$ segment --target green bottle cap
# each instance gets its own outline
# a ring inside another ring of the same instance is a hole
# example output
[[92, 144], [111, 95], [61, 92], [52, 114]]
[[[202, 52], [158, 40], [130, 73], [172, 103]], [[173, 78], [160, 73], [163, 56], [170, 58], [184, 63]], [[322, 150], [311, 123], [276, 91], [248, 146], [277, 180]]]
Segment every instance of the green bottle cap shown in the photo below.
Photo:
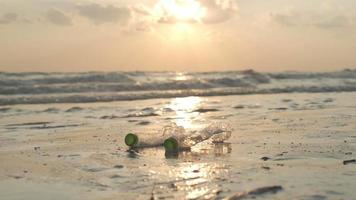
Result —
[[137, 144], [138, 143], [138, 139], [137, 135], [130, 133], [126, 135], [125, 139], [125, 143], [126, 145], [131, 147]]
[[170, 151], [170, 152], [174, 151], [178, 151], [178, 141], [174, 138], [171, 137], [167, 139], [164, 142], [164, 146], [166, 151]]

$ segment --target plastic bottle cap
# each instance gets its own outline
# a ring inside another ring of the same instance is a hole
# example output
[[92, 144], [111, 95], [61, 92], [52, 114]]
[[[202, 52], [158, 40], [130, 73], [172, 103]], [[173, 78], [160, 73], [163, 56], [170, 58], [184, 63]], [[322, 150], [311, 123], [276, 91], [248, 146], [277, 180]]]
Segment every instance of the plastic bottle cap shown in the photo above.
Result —
[[166, 151], [177, 151], [178, 149], [178, 141], [175, 139], [171, 137], [171, 138], [166, 139], [164, 142], [164, 146]]
[[128, 146], [133, 146], [137, 144], [138, 143], [138, 139], [137, 135], [130, 133], [126, 135], [125, 140], [125, 144]]

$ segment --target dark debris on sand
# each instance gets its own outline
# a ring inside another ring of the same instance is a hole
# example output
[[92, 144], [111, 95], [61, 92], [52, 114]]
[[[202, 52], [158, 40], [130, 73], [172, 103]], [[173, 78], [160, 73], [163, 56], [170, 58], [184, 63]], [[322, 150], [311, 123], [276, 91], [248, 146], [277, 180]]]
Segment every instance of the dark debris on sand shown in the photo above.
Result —
[[114, 168], [119, 169], [121, 169], [125, 167], [122, 165], [115, 165]]
[[274, 194], [283, 190], [283, 187], [279, 185], [275, 185], [277, 186], [269, 186], [257, 188], [247, 192], [244, 192], [238, 193], [232, 196], [227, 198], [227, 200], [238, 200], [246, 198], [253, 198], [260, 195], [270, 194]]
[[141, 117], [148, 117], [155, 116], [159, 116], [159, 114], [155, 113], [135, 113], [133, 114], [129, 114], [122, 117], [122, 118], [126, 118]]
[[5, 107], [4, 108], [0, 108], [0, 112], [6, 112], [10, 110], [11, 110], [11, 108]]
[[268, 157], [265, 156], [261, 158], [261, 160], [266, 161], [271, 159], [272, 158]]
[[99, 118], [102, 119], [116, 119], [121, 117], [114, 115], [105, 115]]
[[141, 121], [136, 124], [138, 125], [147, 125], [151, 123], [150, 121]]
[[261, 168], [266, 170], [270, 170], [271, 168], [267, 166], [262, 166]]
[[199, 109], [193, 110], [192, 112], [206, 113], [209, 112], [216, 112], [220, 110], [213, 108], [201, 108]]
[[356, 159], [351, 159], [353, 160], [345, 160], [343, 161], [343, 165], [346, 165], [351, 164], [353, 164], [351, 163], [356, 164]]
[[49, 124], [52, 122], [29, 122], [27, 123], [11, 124], [5, 125], [8, 126], [37, 126], [39, 125], [44, 126]]
[[75, 112], [83, 110], [83, 108], [79, 107], [72, 107], [68, 109], [64, 112]]

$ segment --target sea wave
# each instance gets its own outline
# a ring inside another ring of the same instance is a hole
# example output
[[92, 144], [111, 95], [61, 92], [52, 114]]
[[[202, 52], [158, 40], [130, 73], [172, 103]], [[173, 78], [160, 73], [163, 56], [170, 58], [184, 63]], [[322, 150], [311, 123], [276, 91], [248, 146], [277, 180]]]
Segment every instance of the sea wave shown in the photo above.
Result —
[[218, 72], [183, 73], [169, 72], [112, 72], [108, 73], [98, 72], [74, 73], [12, 73], [0, 72], [0, 105], [25, 104], [52, 103], [72, 103], [129, 100], [147, 99], [156, 98], [166, 98], [190, 96], [208, 96], [231, 95], [277, 93], [308, 92], [333, 92], [356, 91], [356, 70], [347, 69], [342, 71], [317, 73], [288, 72], [272, 73], [261, 73], [251, 70], [240, 71]]

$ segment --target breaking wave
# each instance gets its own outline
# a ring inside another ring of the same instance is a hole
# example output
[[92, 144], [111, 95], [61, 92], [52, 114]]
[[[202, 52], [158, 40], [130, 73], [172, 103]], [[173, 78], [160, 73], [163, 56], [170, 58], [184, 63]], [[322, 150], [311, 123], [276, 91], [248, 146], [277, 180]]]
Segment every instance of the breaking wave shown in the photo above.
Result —
[[333, 92], [356, 91], [356, 70], [347, 69], [342, 71], [317, 73], [288, 72], [274, 73], [260, 73], [252, 70], [220, 72], [182, 73], [170, 72], [112, 72], [108, 73], [98, 72], [74, 73], [12, 73], [0, 72], [0, 105], [23, 104], [52, 103], [70, 103], [91, 102], [147, 99], [156, 98], [165, 98], [191, 96], [211, 96], [267, 93], [315, 92]]

